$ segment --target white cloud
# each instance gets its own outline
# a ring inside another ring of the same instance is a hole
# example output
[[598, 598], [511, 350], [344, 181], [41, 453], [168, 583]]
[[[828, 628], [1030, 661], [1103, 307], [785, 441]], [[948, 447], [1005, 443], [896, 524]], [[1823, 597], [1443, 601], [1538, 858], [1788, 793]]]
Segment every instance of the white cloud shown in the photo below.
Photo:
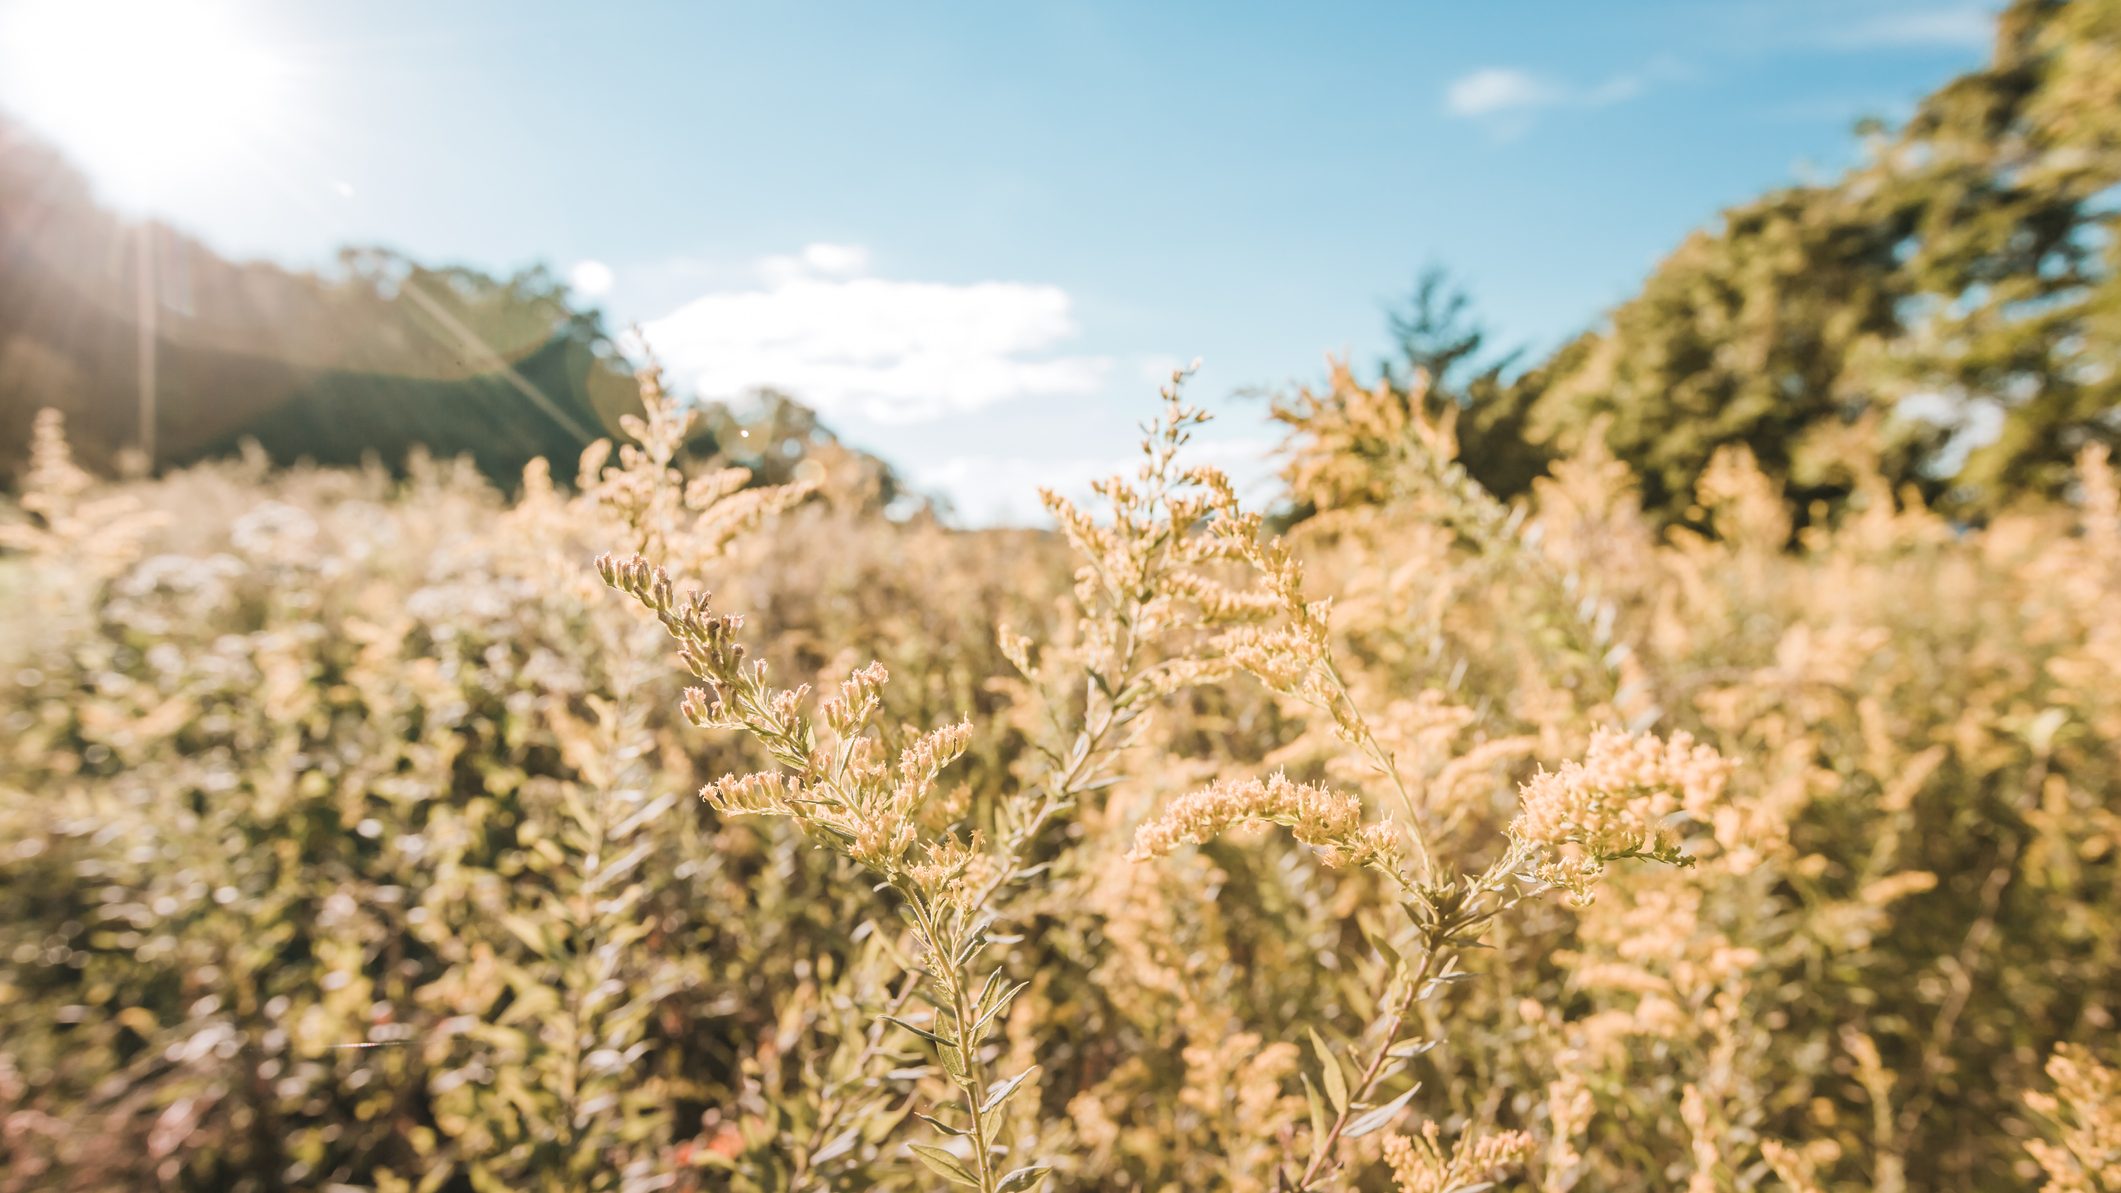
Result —
[[868, 252], [860, 246], [812, 244], [797, 254], [767, 258], [758, 264], [759, 287], [708, 292], [645, 326], [643, 334], [672, 373], [707, 398], [727, 398], [768, 387], [782, 390], [830, 415], [854, 414], [880, 421], [916, 421], [1023, 397], [1079, 395], [1098, 390], [1112, 364], [1106, 357], [1055, 353], [1077, 334], [1068, 294], [1056, 286], [1015, 282], [956, 284], [892, 280], [870, 276]]
[[768, 257], [758, 264], [758, 275], [771, 284], [797, 280], [805, 277], [848, 278], [866, 274], [869, 264], [869, 253], [865, 246], [821, 243], [807, 245], [799, 254]]
[[614, 271], [605, 263], [592, 259], [586, 259], [576, 263], [568, 270], [568, 285], [580, 295], [591, 298], [600, 297], [608, 293], [615, 281]]
[[1546, 107], [1562, 101], [1566, 92], [1551, 81], [1514, 68], [1485, 68], [1461, 77], [1450, 84], [1446, 94], [1446, 106], [1455, 116], [1474, 117]]
[[1627, 73], [1614, 76], [1579, 94], [1576, 99], [1580, 106], [1598, 106], [1625, 101], [1639, 95], [1647, 88], [1648, 78], [1644, 74]]
[[1995, 20], [1993, 10], [1975, 4], [1946, 7], [1907, 9], [1882, 13], [1859, 20], [1831, 33], [1827, 39], [1832, 46], [1843, 49], [1907, 48], [1916, 47], [1949, 47], [1979, 50], [1988, 48], [1994, 36]]
[[1643, 93], [1653, 82], [1685, 77], [1688, 72], [1682, 64], [1661, 58], [1642, 70], [1618, 73], [1590, 85], [1576, 85], [1515, 67], [1490, 67], [1474, 71], [1451, 82], [1445, 92], [1445, 110], [1457, 117], [1485, 121], [1506, 135], [1513, 135], [1527, 127], [1533, 112], [1558, 108], [1596, 108], [1625, 101]]

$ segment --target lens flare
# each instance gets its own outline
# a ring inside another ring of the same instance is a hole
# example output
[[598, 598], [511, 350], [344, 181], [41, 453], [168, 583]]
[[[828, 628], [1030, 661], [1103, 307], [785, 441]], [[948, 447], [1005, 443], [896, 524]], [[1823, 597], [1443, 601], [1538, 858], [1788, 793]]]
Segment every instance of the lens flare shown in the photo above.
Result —
[[238, 11], [226, 5], [154, 3], [143, 0], [32, 0], [0, 9], [0, 104], [41, 128], [115, 193], [148, 203], [177, 191], [213, 184], [248, 153], [258, 152], [285, 106], [288, 70]]

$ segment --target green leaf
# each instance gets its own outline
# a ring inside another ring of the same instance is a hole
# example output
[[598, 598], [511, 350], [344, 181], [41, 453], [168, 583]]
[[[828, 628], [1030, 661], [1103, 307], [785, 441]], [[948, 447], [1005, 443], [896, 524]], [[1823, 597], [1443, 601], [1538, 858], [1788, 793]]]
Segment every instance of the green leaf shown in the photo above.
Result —
[[946, 1135], [957, 1137], [967, 1136], [970, 1132], [966, 1129], [949, 1125], [936, 1118], [921, 1112], [915, 1111], [913, 1116], [927, 1123]]
[[1320, 1060], [1326, 1094], [1337, 1114], [1346, 1115], [1349, 1103], [1349, 1094], [1345, 1074], [1329, 1046], [1315, 1029], [1309, 1031], [1310, 1041]]
[[1003, 989], [992, 1006], [979, 1013], [971, 1031], [975, 1038], [980, 1038], [988, 1025], [1006, 1010], [1016, 997], [1030, 985], [1030, 981], [1021, 981]]
[[1346, 1138], [1359, 1138], [1387, 1125], [1397, 1117], [1420, 1088], [1420, 1083], [1416, 1082], [1413, 1086], [1389, 1102], [1369, 1110], [1354, 1120], [1344, 1132]]
[[1003, 1176], [997, 1186], [997, 1193], [1022, 1193], [1039, 1185], [1050, 1171], [1050, 1167], [1042, 1165], [1035, 1165], [1016, 1169]]
[[1368, 941], [1388, 963], [1396, 967], [1404, 964], [1403, 958], [1392, 942], [1390, 931], [1378, 921], [1374, 914], [1366, 913], [1359, 918], [1358, 923]]
[[952, 1077], [961, 1081], [967, 1076], [967, 1069], [963, 1052], [956, 1046], [947, 1044], [938, 1047], [938, 1057], [946, 1071]]
[[955, 1157], [942, 1149], [924, 1144], [910, 1144], [910, 1148], [928, 1167], [955, 1183], [969, 1187], [979, 1188], [978, 1178]]
[[894, 1016], [885, 1015], [880, 1017], [884, 1021], [900, 1027], [930, 1042], [947, 1047], [954, 1046], [954, 1042], [934, 1032]]
[[998, 965], [985, 980], [974, 1000], [974, 1007], [981, 1007], [986, 1005], [988, 998], [996, 988], [1001, 978], [1003, 967]]
[[1036, 1064], [1014, 1077], [998, 1083], [993, 1087], [980, 1107], [981, 1114], [985, 1115], [999, 1108], [1016, 1089], [1039, 1068]]

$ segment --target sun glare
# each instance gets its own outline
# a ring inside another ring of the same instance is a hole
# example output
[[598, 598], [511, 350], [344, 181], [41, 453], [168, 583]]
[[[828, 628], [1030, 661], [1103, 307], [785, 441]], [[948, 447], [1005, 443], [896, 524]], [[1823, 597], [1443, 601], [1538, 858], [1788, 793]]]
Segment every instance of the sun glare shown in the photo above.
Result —
[[48, 133], [112, 190], [141, 201], [216, 181], [246, 153], [259, 152], [284, 101], [286, 70], [235, 10], [223, 4], [133, 0], [28, 0], [0, 7], [0, 103]]

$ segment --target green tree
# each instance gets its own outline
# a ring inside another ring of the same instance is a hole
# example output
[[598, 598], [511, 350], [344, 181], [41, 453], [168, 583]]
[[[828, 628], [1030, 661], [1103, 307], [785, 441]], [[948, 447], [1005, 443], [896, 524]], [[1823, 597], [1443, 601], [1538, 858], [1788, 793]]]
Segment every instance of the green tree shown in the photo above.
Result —
[[1398, 359], [1384, 361], [1380, 371], [1394, 392], [1406, 400], [1418, 393], [1433, 413], [1454, 409], [1462, 462], [1489, 490], [1510, 496], [1525, 491], [1548, 463], [1548, 455], [1529, 439], [1526, 427], [1526, 390], [1513, 381], [1512, 372], [1522, 356], [1522, 349], [1493, 352], [1491, 332], [1478, 320], [1470, 293], [1441, 266], [1432, 265], [1424, 270], [1408, 298], [1387, 316]]
[[1896, 131], [1869, 126], [1866, 161], [1831, 184], [1783, 189], [1727, 212], [1719, 227], [1692, 235], [1600, 329], [1568, 345], [1526, 376], [1532, 440], [1566, 452], [1601, 426], [1613, 451], [1643, 474], [1645, 501], [1667, 516], [1682, 516], [1697, 479], [1718, 447], [1743, 443], [1800, 504], [1841, 497], [1848, 482], [1838, 448], [1848, 426], [1873, 417], [1871, 454], [1891, 477], [1974, 513], [2068, 484], [2068, 463], [2087, 442], [2121, 439], [2121, 274], [2116, 222], [2121, 194], [2121, 0], [2017, 0], [1999, 18], [1994, 61], [1940, 88]]
[[1272, 415], [1288, 429], [1284, 475], [1292, 499], [1282, 518], [1294, 521], [1326, 509], [1384, 502], [1394, 490], [1405, 425], [1413, 419], [1450, 421], [1465, 468], [1491, 491], [1507, 495], [1523, 492], [1544, 471], [1549, 456], [1527, 436], [1525, 389], [1509, 376], [1520, 352], [1490, 352], [1490, 332], [1477, 320], [1469, 293], [1440, 266], [1425, 268], [1407, 299], [1387, 313], [1394, 352], [1378, 363], [1374, 386], [1336, 365], [1334, 383], [1276, 397]]
[[639, 410], [631, 366], [612, 344], [598, 311], [576, 307], [564, 284], [539, 265], [502, 278], [463, 266], [429, 267], [387, 250], [368, 248], [342, 251], [338, 276], [317, 281], [327, 296], [322, 305], [340, 329], [329, 348], [328, 362], [280, 401], [202, 446], [201, 454], [218, 454], [253, 439], [275, 460], [350, 465], [371, 454], [394, 464], [416, 447], [444, 456], [468, 455], [489, 475], [510, 484], [533, 457], [556, 458], [568, 475], [574, 458], [593, 440], [617, 432], [620, 416]]
[[[1908, 216], [1886, 219], [1838, 188], [1792, 188], [1727, 213], [1721, 230], [1694, 234], [1652, 274], [1639, 294], [1613, 311], [1608, 327], [1566, 346], [1528, 381], [1536, 389], [1531, 426], [1534, 439], [1566, 453], [1600, 427], [1610, 449], [1638, 473], [1648, 507], [1666, 512], [1685, 505], [1714, 453], [1726, 444], [1743, 444], [1801, 502], [1839, 494], [1830, 462], [1817, 458], [1818, 432], [1854, 418], [1882, 396], [1855, 362], [1895, 337], [1903, 294], [1892, 255]], [[1892, 455], [1904, 473], [1907, 452]]]

